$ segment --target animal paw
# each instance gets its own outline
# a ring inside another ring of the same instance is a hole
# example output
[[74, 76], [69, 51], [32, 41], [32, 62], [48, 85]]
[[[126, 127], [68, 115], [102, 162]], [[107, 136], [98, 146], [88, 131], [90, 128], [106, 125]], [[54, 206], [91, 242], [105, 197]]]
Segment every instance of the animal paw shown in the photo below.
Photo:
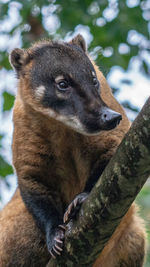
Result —
[[69, 205], [64, 215], [64, 218], [63, 219], [65, 224], [69, 222], [69, 220], [75, 217], [79, 210], [82, 204], [86, 199], [88, 195], [89, 194], [84, 192], [80, 194], [75, 197], [74, 199]]
[[63, 247], [65, 235], [65, 231], [66, 229], [65, 225], [59, 225], [56, 230], [54, 236], [53, 241], [49, 249], [49, 251], [51, 255], [54, 259], [59, 255], [61, 255], [62, 250], [63, 252]]

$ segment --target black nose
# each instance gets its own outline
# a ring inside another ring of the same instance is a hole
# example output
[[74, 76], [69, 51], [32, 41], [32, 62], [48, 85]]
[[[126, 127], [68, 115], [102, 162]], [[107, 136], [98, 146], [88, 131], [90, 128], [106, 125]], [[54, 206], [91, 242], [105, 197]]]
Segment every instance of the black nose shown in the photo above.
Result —
[[102, 120], [104, 124], [104, 129], [106, 130], [110, 130], [114, 128], [119, 124], [122, 119], [122, 115], [119, 113], [112, 110], [108, 108], [106, 108], [103, 112], [102, 116]]

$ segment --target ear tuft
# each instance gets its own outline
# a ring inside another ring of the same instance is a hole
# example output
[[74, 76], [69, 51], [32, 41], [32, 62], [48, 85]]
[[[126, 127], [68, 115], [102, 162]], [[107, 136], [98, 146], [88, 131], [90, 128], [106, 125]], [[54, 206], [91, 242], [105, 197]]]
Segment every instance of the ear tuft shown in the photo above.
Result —
[[86, 52], [86, 44], [84, 39], [82, 35], [80, 34], [79, 34], [74, 38], [72, 39], [71, 43], [76, 45], [82, 48], [83, 51]]
[[26, 54], [24, 50], [22, 49], [17, 48], [15, 49], [14, 49], [11, 53], [9, 57], [9, 60], [13, 68], [18, 72], [22, 69], [21, 68], [25, 61], [26, 56], [25, 56]]

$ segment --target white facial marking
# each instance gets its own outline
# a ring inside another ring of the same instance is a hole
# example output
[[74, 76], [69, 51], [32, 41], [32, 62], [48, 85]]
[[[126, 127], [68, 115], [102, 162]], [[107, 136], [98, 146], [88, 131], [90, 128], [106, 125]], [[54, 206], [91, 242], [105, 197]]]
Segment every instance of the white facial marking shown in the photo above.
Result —
[[56, 94], [59, 99], [67, 99], [68, 97], [68, 95], [63, 93], [64, 92], [58, 91], [56, 91]]
[[92, 76], [95, 77], [96, 77], [96, 75], [94, 71], [92, 71]]
[[71, 128], [80, 130], [83, 129], [81, 124], [79, 120], [76, 116], [70, 116], [66, 117], [68, 116], [59, 115], [57, 119], [64, 122], [64, 124], [65, 124], [71, 127]]
[[46, 90], [44, 86], [42, 85], [40, 85], [40, 86], [36, 88], [35, 93], [38, 100], [41, 100], [44, 95], [45, 90]]
[[76, 131], [79, 132], [83, 134], [85, 134], [85, 131], [81, 123], [77, 117], [75, 116], [70, 116], [66, 117], [68, 116], [59, 115], [56, 119], [63, 122], [63, 123]]
[[56, 119], [57, 113], [51, 109], [50, 108], [47, 112], [49, 116]]
[[86, 132], [83, 127], [81, 123], [77, 117], [75, 116], [69, 116], [61, 115], [51, 109], [50, 109], [46, 111], [46, 114], [50, 117], [55, 119], [56, 120], [61, 122], [78, 132], [83, 133], [81, 134], [86, 134]]
[[63, 75], [60, 75], [55, 78], [55, 82], [57, 83], [65, 78], [64, 77]]
[[95, 133], [88, 133], [80, 121], [76, 116], [69, 116], [61, 115], [51, 109], [50, 109], [45, 112], [45, 114], [46, 114], [50, 117], [56, 120], [61, 122], [70, 128], [77, 132], [87, 136], [95, 136], [99, 134], [99, 132]]

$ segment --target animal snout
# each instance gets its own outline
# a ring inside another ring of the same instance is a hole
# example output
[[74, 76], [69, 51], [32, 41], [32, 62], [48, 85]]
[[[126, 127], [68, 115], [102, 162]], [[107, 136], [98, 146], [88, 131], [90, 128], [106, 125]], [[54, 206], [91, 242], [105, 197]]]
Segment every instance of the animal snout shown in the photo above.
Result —
[[108, 130], [115, 128], [120, 122], [122, 119], [122, 115], [119, 113], [107, 108], [107, 109], [104, 110], [102, 114], [102, 120], [105, 126], [105, 129]]

